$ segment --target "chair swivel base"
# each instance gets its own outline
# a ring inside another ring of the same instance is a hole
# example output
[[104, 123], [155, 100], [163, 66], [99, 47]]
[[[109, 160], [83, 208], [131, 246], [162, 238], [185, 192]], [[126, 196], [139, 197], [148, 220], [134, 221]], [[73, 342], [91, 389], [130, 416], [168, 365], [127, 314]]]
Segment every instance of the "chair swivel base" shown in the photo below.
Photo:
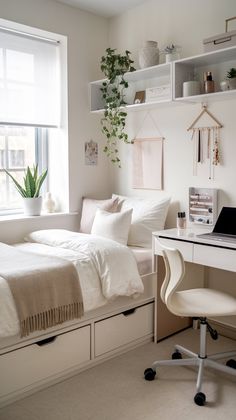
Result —
[[[156, 370], [158, 366], [198, 366], [198, 371], [196, 388], [197, 392], [194, 398], [194, 401], [197, 405], [202, 406], [205, 404], [206, 398], [205, 394], [201, 392], [203, 376], [203, 372], [205, 367], [209, 367], [222, 372], [227, 373], [236, 377], [236, 360], [231, 359], [224, 365], [215, 361], [220, 359], [229, 358], [236, 356], [236, 350], [228, 352], [213, 354], [208, 357], [206, 354], [206, 325], [201, 323], [200, 328], [200, 354], [195, 353], [179, 345], [175, 345], [175, 351], [172, 355], [172, 360], [164, 360], [156, 361], [153, 363], [151, 368], [147, 368], [144, 372], [144, 378], [149, 381], [154, 380], [156, 374]], [[182, 353], [189, 357], [182, 359]]]

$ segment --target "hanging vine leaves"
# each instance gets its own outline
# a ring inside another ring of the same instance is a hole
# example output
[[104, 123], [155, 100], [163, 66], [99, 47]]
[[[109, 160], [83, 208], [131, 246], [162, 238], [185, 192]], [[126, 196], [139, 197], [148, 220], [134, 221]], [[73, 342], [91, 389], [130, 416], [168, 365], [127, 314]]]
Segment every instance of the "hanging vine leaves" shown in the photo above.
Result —
[[136, 70], [132, 65], [134, 61], [130, 59], [130, 53], [127, 49], [124, 55], [117, 54], [116, 49], [106, 48], [106, 55], [102, 56], [101, 61], [101, 69], [107, 79], [107, 80], [102, 83], [101, 91], [105, 104], [105, 108], [103, 118], [101, 119], [102, 131], [106, 138], [106, 144], [103, 150], [110, 159], [112, 163], [116, 164], [121, 168], [120, 159], [118, 155], [118, 141], [122, 141], [125, 143], [133, 143], [129, 141], [127, 133], [125, 133], [125, 128], [127, 112], [122, 108], [126, 105], [125, 98], [125, 90], [129, 87], [128, 83], [125, 79], [124, 76], [126, 72], [132, 72]]

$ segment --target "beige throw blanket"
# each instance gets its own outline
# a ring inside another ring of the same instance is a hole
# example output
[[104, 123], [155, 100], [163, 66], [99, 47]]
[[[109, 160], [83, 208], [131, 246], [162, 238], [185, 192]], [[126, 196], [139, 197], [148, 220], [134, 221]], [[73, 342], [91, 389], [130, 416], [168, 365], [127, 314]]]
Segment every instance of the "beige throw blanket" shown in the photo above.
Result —
[[72, 319], [81, 317], [83, 314], [83, 303], [81, 290], [77, 271], [75, 267], [72, 263], [60, 258], [43, 256], [20, 251], [6, 244], [0, 243], [0, 275], [7, 281], [14, 299], [20, 324], [21, 337], [23, 337], [36, 330], [42, 330]]

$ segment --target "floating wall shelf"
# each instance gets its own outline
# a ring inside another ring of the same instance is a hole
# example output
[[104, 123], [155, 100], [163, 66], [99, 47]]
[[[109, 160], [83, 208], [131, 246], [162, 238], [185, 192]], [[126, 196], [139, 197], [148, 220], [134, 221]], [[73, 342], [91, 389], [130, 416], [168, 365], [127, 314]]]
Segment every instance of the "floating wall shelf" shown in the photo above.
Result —
[[[164, 104], [168, 105], [178, 103], [205, 103], [236, 98], [236, 90], [220, 91], [220, 82], [225, 79], [227, 73], [231, 67], [236, 67], [236, 46], [206, 53], [168, 63], [137, 70], [131, 73], [126, 73], [125, 77], [129, 84], [126, 95], [127, 110], [139, 110], [157, 107]], [[196, 79], [200, 81], [203, 87], [203, 75], [207, 70], [212, 72], [215, 85], [215, 92], [208, 94], [203, 93], [198, 95], [183, 97], [183, 82]], [[138, 104], [134, 104], [135, 93], [150, 88], [160, 88], [163, 86], [170, 86], [169, 94], [151, 101]], [[100, 88], [105, 79], [96, 81], [90, 83], [90, 106], [91, 112], [95, 113], [102, 112], [104, 108], [104, 104]]]

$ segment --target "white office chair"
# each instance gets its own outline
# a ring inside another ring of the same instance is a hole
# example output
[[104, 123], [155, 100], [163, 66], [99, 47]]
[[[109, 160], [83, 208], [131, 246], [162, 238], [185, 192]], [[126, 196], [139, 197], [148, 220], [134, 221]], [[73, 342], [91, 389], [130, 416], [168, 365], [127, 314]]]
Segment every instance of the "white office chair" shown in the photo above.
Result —
[[[163, 365], [189, 365], [198, 366], [198, 372], [196, 388], [197, 392], [194, 398], [195, 403], [201, 406], [205, 404], [206, 398], [205, 394], [201, 392], [203, 373], [203, 368], [208, 366], [223, 372], [236, 376], [236, 361], [232, 359], [228, 360], [226, 366], [215, 361], [218, 359], [231, 357], [236, 355], [236, 351], [215, 354], [210, 356], [206, 355], [206, 334], [207, 328], [213, 339], [217, 339], [217, 332], [211, 328], [206, 319], [207, 317], [218, 316], [236, 315], [236, 299], [229, 295], [213, 289], [201, 288], [177, 291], [177, 288], [183, 279], [185, 271], [185, 267], [183, 258], [180, 252], [176, 249], [168, 248], [159, 243], [164, 259], [166, 271], [166, 275], [161, 290], [161, 298], [171, 312], [176, 315], [196, 318], [200, 320], [200, 352], [197, 354], [179, 345], [175, 345], [175, 351], [172, 355], [172, 360], [167, 360], [155, 361], [152, 365], [152, 367], [145, 370], [144, 375], [145, 379], [150, 381], [154, 379], [156, 374], [156, 367]], [[182, 359], [181, 353], [186, 354], [189, 358]]]

